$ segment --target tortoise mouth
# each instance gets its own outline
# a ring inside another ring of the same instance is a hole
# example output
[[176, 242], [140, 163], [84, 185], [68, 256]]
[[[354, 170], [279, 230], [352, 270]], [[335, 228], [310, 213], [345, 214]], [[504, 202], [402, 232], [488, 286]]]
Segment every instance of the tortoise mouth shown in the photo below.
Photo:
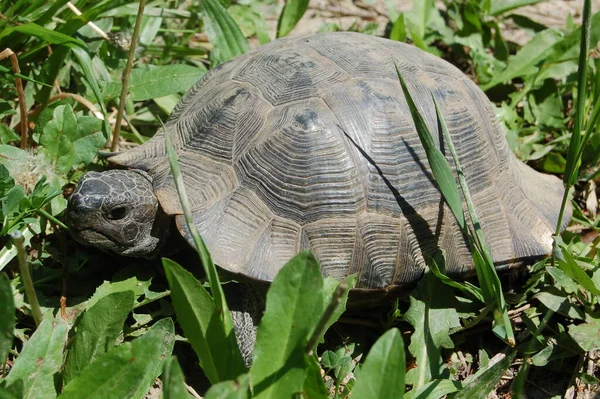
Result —
[[90, 228], [86, 228], [78, 229], [71, 227], [70, 232], [74, 239], [78, 242], [85, 245], [92, 245], [101, 249], [105, 250], [114, 251], [117, 246], [114, 241], [105, 235], [94, 229]]

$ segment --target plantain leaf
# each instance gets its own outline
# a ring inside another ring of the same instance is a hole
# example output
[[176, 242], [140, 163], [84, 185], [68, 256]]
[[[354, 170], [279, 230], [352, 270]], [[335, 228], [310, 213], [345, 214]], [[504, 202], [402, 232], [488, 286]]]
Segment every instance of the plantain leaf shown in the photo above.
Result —
[[27, 342], [19, 356], [16, 360], [5, 381], [9, 390], [24, 399], [29, 398], [33, 399], [56, 398], [55, 378], [61, 369], [63, 357], [63, 349], [65, 345], [69, 328], [68, 324], [61, 319], [52, 317], [49, 312], [35, 332]]
[[284, 7], [280, 15], [278, 20], [277, 31], [277, 38], [283, 37], [287, 35], [296, 25], [302, 17], [308, 7], [309, 0], [286, 0]]
[[403, 398], [405, 387], [405, 361], [404, 344], [400, 333], [398, 329], [394, 328], [389, 330], [377, 340], [371, 349], [356, 379], [356, 383], [352, 391], [352, 396], [358, 398]]
[[227, 10], [220, 4], [218, 0], [204, 0], [199, 3], [202, 9], [203, 19], [205, 26], [205, 31], [210, 41], [214, 47], [211, 56], [214, 65], [219, 64], [239, 55], [246, 53], [249, 49], [248, 44], [239, 27], [227, 12]]
[[250, 373], [254, 388], [254, 397], [258, 399], [273, 398], [273, 399], [286, 398], [302, 391], [306, 375], [305, 350], [309, 337], [319, 321], [324, 310], [323, 279], [317, 261], [309, 251], [304, 251], [293, 258], [279, 271], [268, 292], [265, 313], [258, 329], [253, 363]]
[[168, 259], [162, 259], [165, 272], [171, 291], [171, 295], [178, 321], [188, 339], [199, 358], [201, 365], [210, 381], [214, 384], [222, 381], [233, 380], [246, 371], [233, 330], [226, 333], [222, 320], [216, 309], [214, 300], [198, 280], [176, 263]]

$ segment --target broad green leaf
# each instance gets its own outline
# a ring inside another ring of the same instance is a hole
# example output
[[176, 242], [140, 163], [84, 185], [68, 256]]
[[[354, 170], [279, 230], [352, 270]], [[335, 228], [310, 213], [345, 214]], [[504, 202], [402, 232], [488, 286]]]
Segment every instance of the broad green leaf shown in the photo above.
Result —
[[562, 38], [561, 32], [554, 29], [548, 29], [539, 33], [525, 45], [513, 56], [509, 57], [506, 69], [496, 73], [493, 79], [486, 84], [482, 86], [482, 90], [487, 90], [499, 84], [507, 82], [514, 78], [530, 74], [538, 70], [537, 64], [546, 57], [552, 45]]
[[417, 367], [407, 371], [406, 382], [413, 385], [413, 389], [418, 389], [432, 379], [440, 377], [443, 367], [443, 361], [441, 355], [441, 348], [451, 348], [455, 345], [449, 335], [450, 330], [460, 326], [458, 315], [456, 308], [457, 303], [452, 289], [441, 282], [432, 274], [427, 273], [410, 296], [410, 307], [404, 317], [415, 329], [411, 337], [410, 351], [415, 358]]
[[74, 147], [76, 156], [73, 161], [75, 165], [82, 163], [87, 165], [94, 159], [97, 154], [99, 149], [103, 148], [107, 141], [102, 131], [102, 121], [95, 117], [87, 116], [79, 116], [77, 119], [77, 135], [72, 140]]
[[0, 144], [7, 144], [20, 141], [20, 137], [16, 134], [14, 130], [3, 124], [0, 124]]
[[158, 66], [148, 69], [136, 69], [132, 70], [129, 91], [132, 101], [142, 101], [177, 93], [185, 91], [192, 87], [206, 72], [200, 68], [183, 64], [173, 64], [175, 65]]
[[412, 390], [404, 395], [405, 399], [418, 399], [441, 398], [448, 394], [455, 392], [461, 389], [462, 386], [460, 382], [447, 379], [436, 379], [424, 385], [417, 390]]
[[484, 398], [491, 392], [508, 369], [511, 367], [512, 361], [516, 355], [515, 351], [482, 372], [478, 372], [474, 377], [463, 384], [463, 388], [458, 392], [449, 396], [449, 398], [457, 399]]
[[[342, 282], [336, 284], [336, 290], [330, 292], [325, 291], [325, 297], [324, 306], [335, 306], [327, 321], [323, 330], [323, 335], [339, 318], [345, 311], [349, 293], [352, 288], [354, 288], [358, 280], [356, 274], [348, 275]], [[342, 283], [347, 287], [340, 298], [336, 305], [331, 303], [333, 295], [335, 291], [341, 288]], [[329, 279], [329, 278], [325, 279], [325, 284]], [[323, 338], [321, 335], [321, 339]]]
[[88, 309], [92, 307], [102, 299], [112, 294], [117, 293], [130, 291], [134, 293], [135, 295], [134, 299], [136, 300], [144, 294], [150, 285], [152, 276], [148, 275], [144, 276], [139, 273], [135, 276], [115, 282], [104, 281], [101, 285], [97, 287], [92, 297], [88, 300], [87, 307]]
[[163, 259], [163, 264], [168, 282], [171, 289], [171, 295], [178, 321], [188, 339], [199, 358], [200, 363], [208, 378], [213, 384], [223, 381], [232, 380], [243, 374], [246, 370], [239, 350], [234, 332], [226, 334], [222, 319], [218, 313], [213, 299], [200, 282], [178, 264], [168, 259]]
[[584, 320], [585, 316], [582, 309], [581, 309], [570, 301], [566, 294], [553, 287], [549, 287], [533, 296], [537, 299], [545, 306], [552, 311], [573, 319]]
[[164, 370], [161, 379], [163, 383], [162, 388], [163, 399], [191, 399], [192, 397], [188, 392], [185, 385], [185, 378], [178, 361], [175, 356], [171, 356], [164, 364]]
[[581, 267], [576, 261], [567, 246], [561, 242], [560, 237], [557, 237], [558, 243], [560, 250], [560, 255], [555, 253], [555, 257], [558, 261], [558, 265], [560, 269], [584, 288], [591, 293], [595, 295], [600, 295], [600, 290], [592, 279]]
[[50, 312], [43, 320], [29, 340], [25, 344], [19, 356], [16, 360], [6, 379], [7, 387], [11, 390], [22, 385], [22, 398], [40, 399], [56, 397], [55, 378], [61, 369], [63, 358], [63, 349], [66, 343], [69, 326], [61, 319], [51, 317]]
[[377, 340], [369, 352], [362, 368], [356, 378], [356, 383], [352, 391], [352, 396], [356, 398], [402, 398], [405, 390], [405, 364], [404, 343], [398, 329], [394, 328], [389, 330]]
[[131, 342], [127, 342], [108, 351], [94, 360], [76, 377], [67, 384], [59, 398], [64, 399], [72, 399], [87, 398], [92, 399], [123, 398], [142, 399], [148, 391], [155, 379], [160, 374], [164, 361], [169, 358], [173, 348], [175, 338], [173, 322], [169, 319], [162, 319], [153, 326], [142, 336]]
[[249, 50], [248, 44], [240, 29], [218, 0], [205, 0], [199, 3], [202, 8], [203, 19], [205, 31], [210, 41], [214, 47], [211, 53], [211, 57], [214, 65], [219, 64], [237, 56], [244, 54]]
[[265, 312], [258, 330], [253, 363], [250, 373], [254, 389], [254, 397], [258, 399], [271, 398], [287, 398], [296, 393], [302, 391], [306, 374], [305, 355], [305, 347], [311, 334], [321, 317], [324, 308], [323, 289], [323, 279], [317, 261], [309, 251], [304, 251], [293, 258], [279, 271], [268, 292]]
[[491, 2], [490, 16], [497, 16], [508, 12], [509, 11], [528, 5], [536, 4], [548, 0], [495, 0]]
[[157, 322], [142, 336], [138, 338], [133, 342], [132, 347], [135, 354], [144, 351], [149, 351], [144, 354], [146, 365], [145, 373], [137, 378], [137, 390], [133, 393], [132, 398], [145, 398], [150, 388], [156, 379], [162, 372], [165, 363], [171, 355], [174, 347], [176, 337], [173, 320], [170, 318], [163, 318]]
[[5, 273], [0, 273], [0, 364], [4, 364], [10, 350], [13, 344], [13, 333], [15, 326], [15, 308], [13, 300], [13, 295], [10, 283]]
[[569, 293], [574, 293], [578, 291], [578, 285], [564, 272], [560, 269], [556, 267], [546, 266], [546, 270], [551, 277], [555, 280], [557, 287], [562, 288]]
[[434, 0], [413, 0], [413, 8], [410, 12], [406, 13], [406, 17], [410, 23], [410, 25], [414, 26], [414, 30], [411, 29], [411, 33], [417, 36], [420, 41], [424, 38], [426, 30], [432, 11], [435, 11], [435, 7]]
[[235, 381], [226, 381], [213, 385], [209, 390], [204, 397], [204, 399], [247, 399], [251, 397], [249, 393], [249, 378], [248, 374], [243, 374]]
[[307, 398], [316, 399], [329, 399], [329, 391], [325, 385], [324, 380], [321, 374], [321, 368], [315, 356], [305, 356], [306, 374], [303, 389], [303, 393]]
[[596, 350], [600, 348], [600, 319], [591, 319], [590, 321], [582, 324], [569, 326], [568, 332], [572, 339], [585, 351]]
[[40, 144], [43, 146], [49, 160], [55, 165], [56, 169], [59, 173], [67, 173], [74, 163], [74, 160], [77, 155], [71, 139], [77, 135], [77, 120], [70, 105], [60, 105], [55, 108], [53, 112], [53, 119], [44, 126], [42, 135], [40, 137]]
[[396, 20], [393, 25], [392, 29], [389, 36], [389, 39], [404, 42], [407, 40], [405, 17], [404, 14], [400, 14], [400, 16]]
[[125, 291], [112, 294], [101, 299], [93, 306], [87, 309], [83, 314], [80, 321], [75, 325], [75, 333], [71, 339], [72, 343], [68, 352], [64, 378], [66, 383], [72, 379], [92, 361], [113, 347], [116, 343], [117, 337], [122, 333], [125, 320], [132, 308], [134, 300], [134, 295], [132, 291]]
[[282, 11], [280, 15], [278, 21], [276, 38], [280, 38], [286, 36], [296, 25], [300, 20], [304, 14], [309, 4], [309, 0], [286, 0]]

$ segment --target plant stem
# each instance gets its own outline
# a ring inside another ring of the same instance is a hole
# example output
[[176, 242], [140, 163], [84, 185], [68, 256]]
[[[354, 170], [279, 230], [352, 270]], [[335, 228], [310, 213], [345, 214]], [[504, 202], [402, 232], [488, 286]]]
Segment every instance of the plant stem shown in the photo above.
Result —
[[325, 332], [328, 323], [334, 312], [340, 304], [343, 296], [349, 289], [348, 284], [343, 280], [337, 287], [333, 294], [329, 304], [312, 334], [306, 346], [306, 352], [308, 356], [312, 356], [320, 338]]
[[68, 230], [68, 226], [67, 226], [55, 217], [48, 213], [48, 212], [41, 208], [35, 210], [38, 214], [46, 218], [58, 226], [66, 230]]
[[33, 282], [31, 276], [24, 245], [24, 237], [20, 230], [17, 230], [9, 234], [12, 242], [16, 247], [20, 272], [27, 298], [30, 303], [32, 314], [37, 327], [42, 322], [42, 313], [40, 307], [34, 288]]
[[128, 86], [136, 50], [138, 37], [140, 32], [141, 22], [145, 6], [145, 0], [140, 0], [139, 6], [134, 29], [132, 37], [127, 62], [122, 78], [122, 88], [119, 102], [119, 106], [112, 139], [111, 151], [117, 152], [119, 148], [120, 131], [123, 118], [123, 114], [128, 91]]

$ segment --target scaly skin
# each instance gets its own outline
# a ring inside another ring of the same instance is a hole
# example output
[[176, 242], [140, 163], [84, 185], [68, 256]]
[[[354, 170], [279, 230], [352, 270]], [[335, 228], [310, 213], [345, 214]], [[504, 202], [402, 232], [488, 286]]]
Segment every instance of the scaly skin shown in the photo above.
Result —
[[102, 173], [89, 172], [81, 179], [77, 188], [70, 197], [67, 212], [67, 222], [71, 229], [71, 233], [76, 240], [86, 245], [94, 246], [105, 251], [127, 256], [154, 257], [158, 255], [169, 233], [169, 217], [162, 211], [153, 190], [151, 178], [146, 172], [135, 170], [110, 170]]

